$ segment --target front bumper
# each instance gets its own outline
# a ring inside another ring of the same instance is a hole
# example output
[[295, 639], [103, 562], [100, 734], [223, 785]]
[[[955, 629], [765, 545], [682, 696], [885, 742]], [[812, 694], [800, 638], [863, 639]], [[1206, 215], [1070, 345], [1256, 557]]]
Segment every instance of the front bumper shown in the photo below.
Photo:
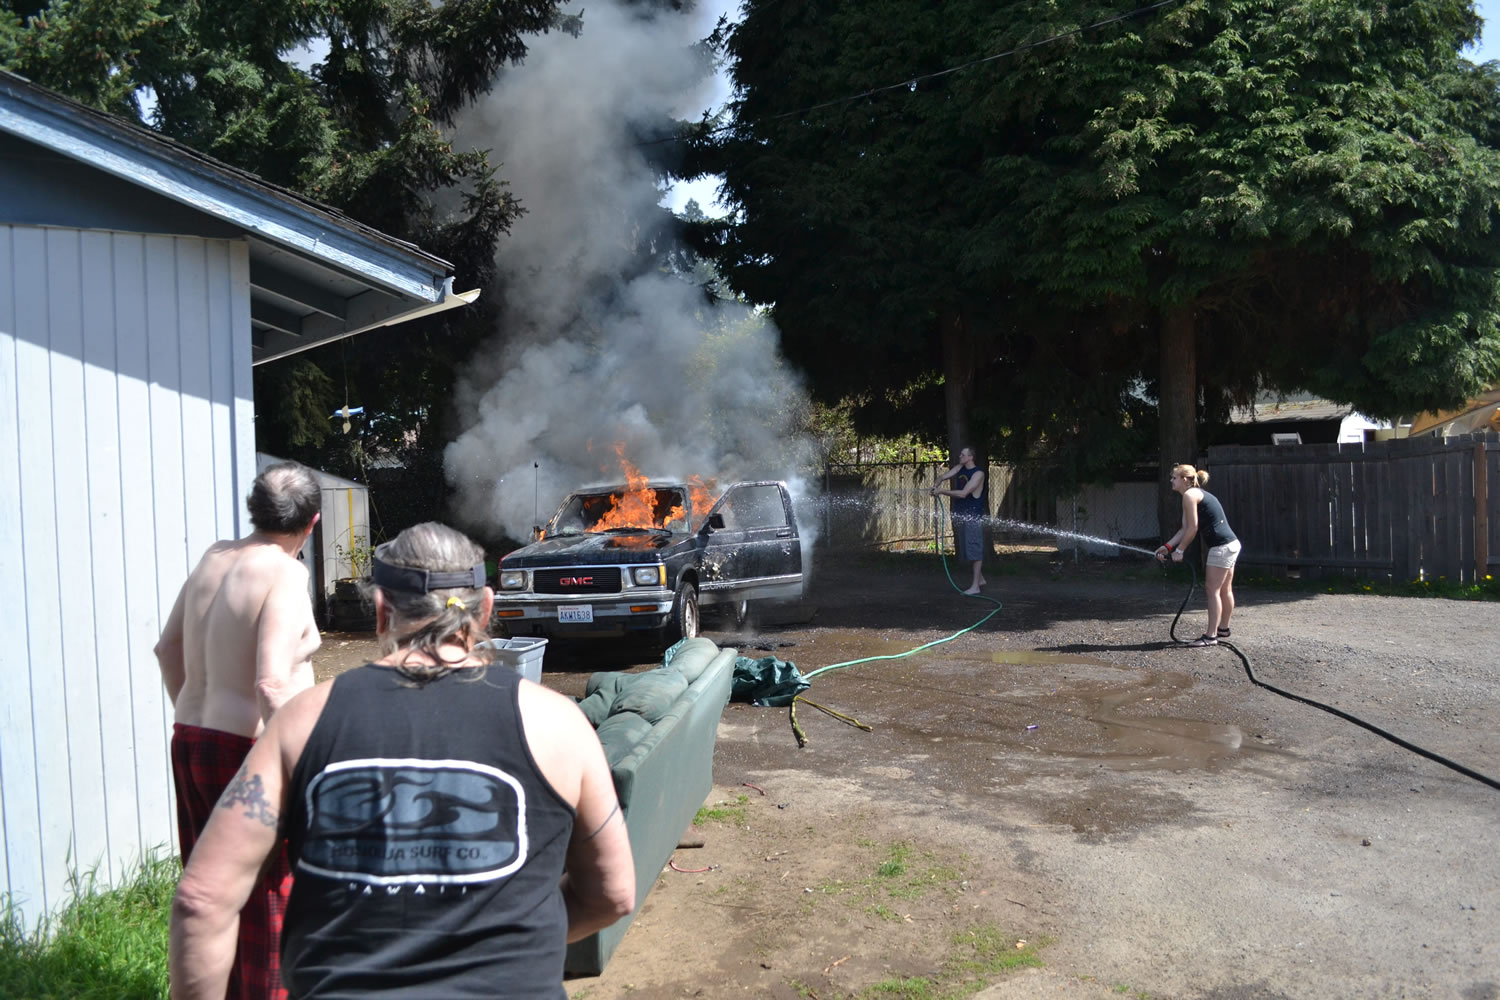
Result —
[[[556, 595], [538, 595], [500, 592], [496, 593], [494, 614], [497, 624], [516, 634], [569, 635], [616, 635], [634, 631], [656, 630], [665, 626], [670, 619], [674, 598], [672, 591], [659, 588], [640, 588], [625, 594], [593, 594], [560, 598]], [[588, 608], [592, 622], [561, 621], [560, 608]]]

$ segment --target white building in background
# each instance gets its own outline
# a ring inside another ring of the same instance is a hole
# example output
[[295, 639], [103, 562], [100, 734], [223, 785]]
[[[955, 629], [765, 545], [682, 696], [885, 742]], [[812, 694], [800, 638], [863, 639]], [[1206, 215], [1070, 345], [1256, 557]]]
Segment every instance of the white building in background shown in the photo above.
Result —
[[64, 903], [69, 870], [94, 870], [108, 884], [146, 850], [175, 847], [175, 820], [168, 748], [171, 714], [152, 651], [161, 626], [190, 567], [213, 540], [249, 533], [244, 497], [256, 472], [251, 366], [326, 342], [470, 302], [478, 293], [453, 294], [450, 264], [125, 121], [87, 109], [11, 74], [0, 73], [0, 600], [12, 623], [0, 660], [0, 887], [31, 921]]
[[1264, 394], [1249, 406], [1236, 408], [1230, 415], [1230, 424], [1242, 427], [1255, 426], [1263, 432], [1259, 437], [1249, 438], [1238, 443], [1259, 445], [1313, 443], [1357, 444], [1368, 441], [1404, 436], [1406, 428], [1366, 417], [1347, 404], [1336, 403], [1304, 393], [1286, 395]]

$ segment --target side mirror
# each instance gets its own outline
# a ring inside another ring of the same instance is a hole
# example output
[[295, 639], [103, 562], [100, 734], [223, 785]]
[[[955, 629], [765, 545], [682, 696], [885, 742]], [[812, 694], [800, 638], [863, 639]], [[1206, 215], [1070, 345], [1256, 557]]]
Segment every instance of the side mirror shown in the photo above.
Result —
[[532, 542], [540, 540], [543, 536], [543, 530], [541, 526], [533, 526], [531, 533], [531, 538]]
[[709, 516], [707, 520], [707, 527], [711, 530], [723, 530], [725, 527], [725, 521], [722, 513], [716, 512]]

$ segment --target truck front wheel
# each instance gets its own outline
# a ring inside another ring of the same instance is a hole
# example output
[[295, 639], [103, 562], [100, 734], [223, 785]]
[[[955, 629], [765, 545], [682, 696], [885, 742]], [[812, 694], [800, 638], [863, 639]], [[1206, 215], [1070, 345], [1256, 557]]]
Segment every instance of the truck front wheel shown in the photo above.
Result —
[[673, 603], [669, 628], [671, 641], [694, 638], [699, 635], [699, 613], [696, 588], [693, 583], [684, 581], [680, 586]]

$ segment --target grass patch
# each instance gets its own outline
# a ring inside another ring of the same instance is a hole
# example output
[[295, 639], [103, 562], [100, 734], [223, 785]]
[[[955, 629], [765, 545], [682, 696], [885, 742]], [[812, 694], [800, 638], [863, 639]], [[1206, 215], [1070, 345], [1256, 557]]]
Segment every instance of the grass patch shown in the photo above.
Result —
[[164, 1000], [168, 995], [168, 926], [171, 900], [182, 870], [176, 857], [148, 856], [119, 888], [100, 889], [94, 871], [69, 876], [71, 901], [55, 918], [29, 930], [9, 900], [0, 901], [0, 996], [41, 1000]]
[[718, 803], [713, 806], [699, 807], [691, 823], [695, 826], [713, 822], [726, 822], [738, 825], [746, 822], [748, 795], [739, 795], [734, 803]]
[[824, 881], [815, 886], [815, 892], [825, 895], [842, 895], [848, 893], [860, 893], [868, 897], [884, 897], [907, 900], [918, 898], [933, 888], [951, 889], [964, 878], [962, 871], [955, 866], [938, 862], [935, 852], [926, 852], [916, 855], [911, 844], [903, 841], [888, 846], [886, 858], [879, 862], [872, 876], [861, 879]]
[[910, 845], [901, 841], [891, 846], [888, 859], [880, 864], [876, 872], [877, 877], [884, 879], [889, 879], [901, 876], [906, 872], [906, 859], [910, 853]]
[[993, 924], [985, 924], [953, 934], [950, 951], [937, 975], [928, 977], [892, 977], [870, 985], [855, 995], [859, 1000], [891, 998], [898, 1000], [961, 1000], [982, 990], [996, 978], [1018, 969], [1043, 965], [1037, 951], [1048, 941], [1029, 942], [1004, 933]]

